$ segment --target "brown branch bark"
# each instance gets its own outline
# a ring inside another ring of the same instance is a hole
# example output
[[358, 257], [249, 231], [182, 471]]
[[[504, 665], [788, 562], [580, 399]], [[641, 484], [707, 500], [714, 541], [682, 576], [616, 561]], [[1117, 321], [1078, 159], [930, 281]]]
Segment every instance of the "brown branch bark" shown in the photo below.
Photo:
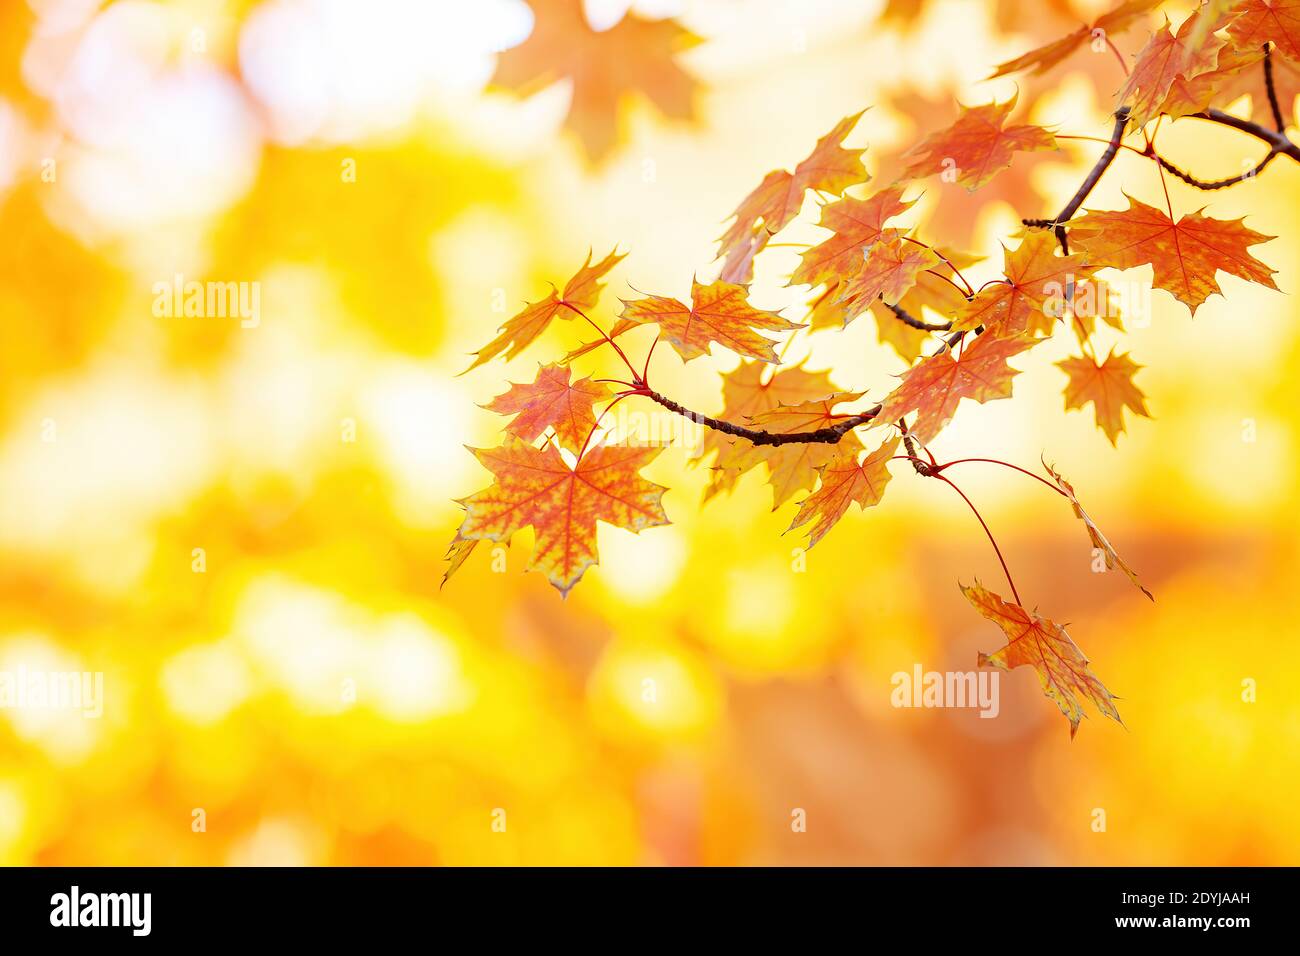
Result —
[[1211, 109], [1201, 113], [1188, 114], [1193, 117], [1233, 128], [1252, 136], [1270, 145], [1277, 152], [1286, 156], [1300, 163], [1300, 148], [1283, 132], [1277, 132], [1254, 122], [1236, 117], [1216, 109]]
[[1249, 170], [1235, 176], [1215, 181], [1204, 181], [1177, 167], [1163, 157], [1157, 155], [1153, 156], [1164, 169], [1180, 180], [1196, 188], [1207, 191], [1222, 189], [1252, 179], [1266, 168], [1280, 153], [1275, 150], [1271, 150], [1262, 160]]
[[899, 306], [885, 302], [882, 297], [882, 304], [900, 321], [912, 328], [922, 331], [936, 332], [947, 331], [951, 329], [952, 323], [930, 323], [915, 317]]
[[1267, 42], [1264, 46], [1264, 55], [1263, 66], [1266, 91], [1276, 128], [1279, 133], [1284, 132], [1286, 126], [1276, 91], [1271, 53], [1272, 46]]
[[1071, 199], [1053, 219], [1023, 219], [1023, 224], [1030, 227], [1052, 228], [1063, 252], [1068, 255], [1069, 251], [1067, 232], [1064, 223], [1071, 219], [1093, 190], [1113, 161], [1119, 150], [1130, 113], [1129, 107], [1120, 107], [1114, 114], [1114, 124], [1111, 138], [1106, 148]]
[[643, 394], [663, 407], [692, 421], [720, 432], [745, 439], [757, 446], [775, 446], [800, 443], [837, 443], [852, 429], [872, 421], [879, 413], [881, 405], [849, 417], [834, 425], [811, 431], [790, 433], [778, 433], [746, 427], [698, 413], [651, 389], [647, 389]]

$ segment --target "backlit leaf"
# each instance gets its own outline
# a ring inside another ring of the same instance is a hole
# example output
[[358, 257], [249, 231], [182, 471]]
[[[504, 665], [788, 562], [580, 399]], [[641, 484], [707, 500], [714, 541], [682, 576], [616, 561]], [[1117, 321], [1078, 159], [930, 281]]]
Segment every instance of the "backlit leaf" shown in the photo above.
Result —
[[971, 587], [961, 586], [962, 593], [981, 615], [996, 624], [1006, 635], [1009, 643], [992, 654], [979, 653], [978, 666], [992, 666], [1008, 671], [1020, 666], [1030, 666], [1036, 671], [1045, 694], [1056, 703], [1069, 722], [1072, 739], [1085, 715], [1082, 702], [1087, 699], [1104, 715], [1123, 724], [1111, 694], [1090, 669], [1088, 660], [1063, 627], [1017, 604], [1009, 603], [977, 583]]
[[943, 174], [947, 181], [955, 181], [974, 191], [1011, 164], [1014, 153], [1020, 151], [1052, 150], [1057, 148], [1056, 140], [1050, 132], [1036, 125], [1005, 125], [1018, 99], [1013, 95], [1005, 104], [992, 103], [974, 107], [964, 107], [958, 119], [951, 127], [929, 137], [911, 151], [905, 175], [912, 178]]
[[553, 429], [560, 446], [577, 454], [597, 422], [593, 405], [609, 398], [612, 394], [607, 385], [586, 378], [570, 383], [571, 370], [565, 366], [551, 364], [540, 368], [534, 382], [527, 384], [512, 384], [511, 388], [485, 407], [500, 414], [517, 416], [507, 426], [507, 431], [526, 442], [532, 442], [548, 429]]
[[771, 236], [783, 228], [799, 214], [806, 191], [810, 189], [838, 195], [847, 187], [867, 180], [868, 176], [860, 158], [864, 150], [845, 149], [842, 144], [861, 116], [861, 112], [841, 120], [828, 134], [819, 139], [812, 153], [797, 165], [793, 173], [775, 169], [742, 201], [733, 214], [735, 221], [720, 240], [719, 258], [725, 259], [720, 278], [728, 282], [747, 283], [752, 279], [752, 257], [765, 246]]
[[1116, 354], [1113, 350], [1100, 365], [1092, 358], [1085, 356], [1071, 357], [1056, 364], [1070, 377], [1065, 392], [1065, 406], [1067, 410], [1083, 408], [1089, 401], [1094, 404], [1096, 421], [1113, 445], [1117, 442], [1118, 435], [1125, 431], [1123, 412], [1126, 407], [1142, 417], [1150, 417], [1143, 394], [1133, 383], [1133, 376], [1141, 367], [1132, 361], [1127, 354]]
[[963, 397], [981, 402], [1010, 397], [1012, 390], [1011, 378], [1019, 372], [1008, 365], [1006, 360], [1032, 346], [1035, 342], [1028, 337], [1002, 338], [982, 334], [954, 359], [950, 348], [923, 360], [903, 375], [900, 383], [884, 402], [878, 421], [893, 422], [915, 411], [918, 415], [910, 430], [921, 443], [929, 443], [952, 417]]
[[1153, 286], [1169, 291], [1194, 312], [1212, 294], [1222, 293], [1215, 276], [1218, 270], [1275, 289], [1273, 270], [1249, 253], [1249, 247], [1275, 238], [1246, 228], [1242, 219], [1218, 220], [1193, 211], [1174, 222], [1162, 211], [1129, 197], [1129, 209], [1110, 211], [1088, 210], [1086, 216], [1071, 223], [1070, 236], [1093, 264], [1123, 269], [1149, 263], [1153, 268]]
[[878, 504], [891, 477], [887, 464], [896, 453], [900, 439], [894, 438], [887, 441], [860, 462], [858, 450], [842, 450], [820, 470], [821, 482], [816, 491], [800, 503], [799, 510], [788, 530], [792, 530], [812, 522], [807, 547], [813, 547], [838, 521], [846, 512], [850, 503], [855, 502], [864, 509]]
[[597, 563], [596, 527], [599, 520], [634, 532], [669, 523], [660, 501], [666, 489], [645, 479], [638, 473], [659, 454], [660, 449], [620, 446], [599, 446], [588, 450], [572, 469], [551, 443], [539, 450], [510, 435], [499, 449], [472, 449], [479, 461], [496, 477], [494, 484], [461, 502], [467, 514], [458, 532], [458, 539], [508, 542], [513, 534], [529, 525], [535, 530], [535, 547], [527, 570], [540, 570], [563, 595], [567, 593], [591, 565]]

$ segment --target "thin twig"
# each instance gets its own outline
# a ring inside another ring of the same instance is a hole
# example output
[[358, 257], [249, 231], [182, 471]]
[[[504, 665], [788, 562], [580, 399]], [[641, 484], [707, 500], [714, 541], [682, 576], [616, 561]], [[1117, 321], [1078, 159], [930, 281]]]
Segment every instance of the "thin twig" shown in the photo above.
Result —
[[836, 444], [852, 429], [872, 421], [878, 414], [882, 406], [878, 405], [861, 413], [850, 416], [834, 425], [807, 432], [778, 433], [746, 427], [698, 413], [649, 388], [637, 394], [642, 394], [663, 407], [684, 417], [693, 422], [726, 434], [746, 439], [756, 446], [775, 446], [800, 443], [815, 443]]
[[951, 330], [952, 322], [938, 323], [930, 323], [913, 316], [898, 305], [889, 303], [882, 298], [881, 302], [902, 323], [917, 330], [931, 332], [941, 332]]
[[1275, 86], [1273, 67], [1271, 57], [1271, 43], [1265, 43], [1264, 50], [1263, 68], [1267, 95], [1277, 131], [1281, 134], [1285, 129], [1285, 125]]
[[1120, 107], [1114, 114], [1115, 121], [1111, 137], [1105, 150], [1072, 198], [1052, 220], [1031, 219], [1021, 220], [1026, 226], [1052, 229], [1065, 254], [1069, 254], [1068, 239], [1064, 223], [1071, 219], [1098, 183], [1118, 153], [1130, 113], [1129, 107]]
[[1278, 152], [1300, 163], [1300, 148], [1283, 133], [1274, 131], [1252, 121], [1239, 118], [1215, 109], [1210, 109], [1200, 113], [1189, 114], [1191, 117], [1230, 127], [1254, 137], [1268, 144]]
[[1164, 169], [1180, 180], [1198, 189], [1209, 191], [1226, 188], [1252, 179], [1270, 165], [1280, 153], [1275, 150], [1271, 150], [1262, 160], [1249, 170], [1235, 176], [1215, 181], [1206, 181], [1200, 180], [1174, 165], [1163, 157], [1156, 155], [1152, 156], [1160, 165]]
[[[699, 414], [648, 388], [639, 392], [662, 406], [695, 422], [727, 434], [746, 439], [757, 445], [780, 445], [790, 443], [836, 443], [854, 428], [874, 420], [880, 410], [879, 406], [822, 429], [799, 433], [775, 433], [749, 428]], [[1273, 131], [1257, 123], [1239, 118], [1215, 109], [1209, 109], [1192, 117], [1234, 128], [1270, 145], [1270, 153], [1251, 171], [1227, 180], [1211, 182], [1198, 180], [1157, 155], [1152, 147], [1140, 152], [1158, 163], [1159, 168], [1198, 188], [1217, 189], [1248, 179], [1268, 165], [1278, 155], [1285, 155], [1300, 163], [1300, 148], [1281, 131]], [[1122, 141], [1130, 113], [1128, 106], [1115, 111], [1113, 131], [1105, 150], [1071, 199], [1053, 219], [1023, 219], [1023, 224], [1032, 228], [1051, 228], [1065, 253], [1069, 252], [1066, 226], [1094, 189], [1123, 146]], [[926, 331], [946, 331], [952, 326], [938, 326], [916, 319], [904, 310], [886, 303], [895, 316], [910, 326]], [[948, 336], [936, 355], [954, 348], [966, 336], [966, 331], [957, 331]], [[1272, 91], [1270, 63], [1266, 55], [1266, 83]], [[983, 332], [983, 327], [971, 330], [976, 336]]]

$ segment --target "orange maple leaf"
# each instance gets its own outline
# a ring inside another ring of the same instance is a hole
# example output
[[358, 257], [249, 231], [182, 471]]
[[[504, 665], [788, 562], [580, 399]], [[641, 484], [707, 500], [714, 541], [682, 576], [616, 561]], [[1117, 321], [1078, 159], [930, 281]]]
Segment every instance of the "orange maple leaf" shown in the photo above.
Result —
[[572, 95], [564, 125], [576, 134], [589, 161], [599, 161], [611, 152], [617, 141], [620, 106], [634, 92], [645, 96], [665, 115], [675, 120], [693, 120], [696, 80], [679, 66], [676, 57], [701, 41], [673, 19], [646, 20], [629, 13], [609, 30], [595, 31], [586, 20], [581, 0], [529, 0], [535, 14], [535, 27], [526, 41], [500, 55], [491, 83], [526, 97], [564, 79], [572, 82]]
[[1225, 40], [1211, 33], [1198, 45], [1193, 45], [1189, 40], [1195, 28], [1195, 17], [1189, 17], [1175, 34], [1170, 30], [1168, 18], [1139, 54], [1118, 97], [1118, 103], [1130, 105], [1130, 121], [1139, 128], [1155, 117], [1177, 78], [1189, 80], [1214, 68]]
[[535, 547], [527, 570], [541, 570], [558, 590], [565, 596], [589, 566], [597, 563], [596, 528], [598, 520], [635, 532], [669, 523], [660, 500], [667, 489], [645, 479], [638, 473], [659, 454], [660, 449], [614, 445], [590, 448], [572, 469], [551, 443], [540, 450], [509, 435], [501, 447], [493, 449], [470, 449], [496, 479], [493, 485], [460, 502], [467, 513], [458, 533], [458, 539], [507, 542], [516, 531], [531, 525], [535, 532]]
[[1215, 276], [1217, 270], [1276, 289], [1271, 269], [1248, 253], [1248, 247], [1276, 238], [1245, 228], [1243, 219], [1221, 220], [1203, 216], [1199, 211], [1187, 214], [1174, 223], [1164, 212], [1127, 196], [1131, 208], [1113, 211], [1087, 210], [1087, 215], [1071, 224], [1070, 237], [1095, 265], [1124, 269], [1148, 263], [1153, 266], [1153, 285], [1171, 293], [1190, 308], [1193, 313], [1212, 294], [1222, 293]]
[[1025, 334], [1050, 333], [1055, 323], [1066, 313], [1069, 299], [1077, 282], [1089, 278], [1096, 268], [1079, 255], [1057, 255], [1057, 242], [1049, 232], [1034, 232], [1027, 235], [1015, 251], [1004, 249], [1005, 281], [991, 284], [962, 306], [953, 321], [953, 328], [959, 330], [973, 329], [981, 325], [998, 336]]
[[916, 200], [902, 201], [903, 186], [892, 186], [865, 199], [846, 197], [822, 207], [819, 226], [832, 231], [832, 236], [800, 254], [801, 263], [792, 274], [789, 283], [815, 285], [846, 280], [858, 270], [862, 260], [862, 251], [880, 238], [887, 221], [907, 211]]
[[594, 308], [604, 285], [598, 281], [627, 255], [617, 255], [616, 249], [593, 267], [590, 252], [584, 264], [565, 286], [562, 295], [552, 287], [551, 294], [545, 299], [532, 303], [501, 326], [498, 337], [475, 353], [476, 359], [466, 371], [470, 371], [504, 352], [507, 360], [514, 357], [541, 335], [556, 317], [570, 320]]
[[909, 179], [939, 174], [974, 191], [1011, 164], [1014, 153], [1020, 151], [1053, 150], [1057, 148], [1055, 137], [1044, 128], [1034, 125], [1004, 126], [1018, 99], [1014, 94], [1005, 104], [991, 103], [975, 107], [962, 107], [960, 116], [951, 127], [928, 137], [909, 152], [910, 162], [903, 174]]
[[450, 578], [454, 575], [470, 556], [478, 543], [478, 540], [463, 538], [458, 531], [450, 544], [444, 559], [449, 562], [448, 567], [444, 573], [440, 587], [444, 587]]
[[1176, 118], [1197, 113], [1206, 109], [1228, 89], [1240, 85], [1242, 73], [1259, 73], [1262, 82], [1262, 68], [1258, 67], [1264, 56], [1263, 49], [1242, 51], [1225, 47], [1220, 52], [1214, 68], [1190, 78], [1180, 75], [1174, 79], [1167, 94], [1156, 112]]
[[808, 534], [808, 548], [813, 547], [838, 521], [846, 512], [850, 503], [855, 502], [864, 509], [878, 504], [891, 477], [887, 465], [897, 451], [899, 438], [888, 440], [859, 463], [858, 449], [842, 449], [820, 470], [821, 482], [816, 491], [800, 503], [799, 510], [787, 531], [800, 527], [816, 519]]
[[489, 410], [505, 415], [517, 415], [507, 426], [505, 430], [526, 442], [531, 442], [548, 429], [553, 428], [559, 445], [578, 455], [596, 423], [593, 405], [611, 397], [611, 391], [605, 384], [592, 381], [589, 376], [570, 384], [571, 370], [566, 366], [551, 364], [540, 368], [534, 382], [527, 384], [512, 384], [510, 389], [485, 406]]
[[793, 173], [782, 170], [772, 170], [733, 212], [735, 221], [722, 237], [718, 257], [725, 260], [720, 278], [729, 282], [746, 283], [752, 279], [752, 259], [772, 237], [800, 213], [806, 190], [812, 189], [838, 195], [847, 187], [868, 180], [868, 175], [860, 159], [863, 149], [853, 150], [843, 148], [842, 144], [861, 116], [860, 112], [842, 120], [828, 133], [819, 140], [811, 154], [797, 165]]
[[1099, 318], [1117, 331], [1124, 331], [1123, 320], [1117, 295], [1106, 281], [1095, 276], [1080, 278], [1074, 285], [1067, 302], [1067, 309], [1074, 332], [1081, 345], [1086, 344], [1094, 333]]
[[882, 239], [864, 251], [861, 267], [847, 282], [841, 284], [841, 300], [850, 305], [849, 316], [854, 314], [853, 306], [859, 312], [878, 299], [890, 304], [896, 304], [912, 289], [921, 273], [938, 267], [942, 261], [931, 249], [896, 236]]
[[954, 360], [951, 348], [923, 360], [904, 374], [900, 384], [886, 397], [877, 421], [894, 422], [915, 410], [918, 415], [910, 431], [922, 443], [929, 443], [953, 416], [962, 398], [982, 402], [1009, 397], [1012, 392], [1011, 378], [1019, 372], [1007, 365], [1006, 360], [1036, 344], [1030, 337], [999, 338], [982, 334]]
[[1132, 583], [1142, 591], [1150, 600], [1154, 601], [1153, 595], [1139, 580], [1136, 573], [1118, 554], [1113, 546], [1081, 505], [1071, 484], [1066, 480], [1051, 466], [1044, 461], [1043, 465], [1053, 480], [1070, 501], [1076, 516], [1083, 522], [1093, 548], [1102, 554], [1106, 568], [1110, 570], [1120, 569], [1125, 573]]
[[1122, 411], [1127, 407], [1139, 416], [1150, 417], [1142, 392], [1132, 383], [1133, 376], [1141, 367], [1132, 361], [1127, 354], [1117, 354], [1113, 350], [1101, 364], [1086, 356], [1071, 357], [1056, 364], [1070, 377], [1065, 392], [1065, 410], [1079, 409], [1093, 401], [1097, 423], [1114, 446], [1118, 436], [1126, 430]]
[[854, 433], [848, 433], [837, 444], [819, 443], [793, 443], [774, 447], [764, 446], [758, 449], [760, 459], [767, 465], [769, 472], [769, 483], [773, 492], [773, 511], [777, 510], [799, 492], [812, 489], [816, 483], [819, 469], [827, 463], [841, 450], [861, 451], [863, 447], [859, 438]]
[[[743, 362], [731, 372], [723, 375], [724, 406], [719, 416], [728, 421], [741, 422], [784, 405], [795, 405], [834, 393], [836, 389], [826, 371], [810, 372], [798, 366], [773, 370], [771, 366], [761, 362]], [[716, 450], [710, 484], [703, 495], [706, 501], [720, 492], [730, 490], [741, 475], [763, 462], [771, 462], [775, 448], [755, 446], [747, 441], [733, 439], [720, 432], [709, 430], [704, 438], [704, 454]]]
[[851, 417], [848, 413], [838, 413], [833, 410], [838, 405], [854, 402], [862, 397], [863, 392], [836, 392], [823, 397], [794, 404], [780, 404], [774, 408], [760, 412], [749, 417], [750, 423], [755, 427], [780, 434], [790, 434], [817, 430], [834, 424], [840, 419]]
[[693, 279], [692, 286], [692, 303], [689, 307], [675, 298], [653, 295], [635, 300], [624, 300], [624, 309], [610, 336], [615, 337], [638, 325], [653, 324], [659, 327], [661, 336], [686, 361], [708, 354], [711, 344], [718, 343], [742, 356], [774, 363], [778, 361], [772, 341], [754, 330], [787, 331], [802, 327], [773, 312], [755, 308], [747, 302], [748, 290], [744, 285], [718, 281], [706, 286]]
[[[810, 489], [816, 483], [819, 469], [831, 460], [838, 451], [858, 451], [863, 447], [855, 434], [847, 433], [836, 443], [793, 443], [775, 446], [759, 446], [754, 448], [754, 459], [765, 462], [769, 469], [769, 483], [773, 489], [774, 511], [800, 491]], [[823, 397], [794, 404], [781, 404], [749, 417], [750, 424], [768, 431], [784, 434], [814, 431], [837, 423], [850, 415], [835, 412], [835, 406], [859, 400], [864, 392], [838, 392]]]
[[1081, 698], [1090, 700], [1102, 714], [1123, 724], [1112, 695], [1091, 671], [1088, 660], [1063, 627], [1017, 604], [1009, 603], [977, 583], [971, 587], [961, 586], [962, 593], [983, 617], [998, 625], [1008, 638], [1008, 644], [992, 654], [979, 653], [978, 666], [993, 666], [1006, 671], [1028, 664], [1036, 671], [1045, 694], [1054, 701], [1070, 723], [1070, 734], [1073, 739], [1081, 720], [1085, 715]]
[[1100, 36], [1107, 37], [1116, 35], [1126, 30], [1147, 13], [1159, 6], [1163, 0], [1128, 0], [1101, 17], [1090, 26], [1085, 24], [1066, 36], [999, 65], [989, 79], [1005, 75], [1032, 67], [1032, 74], [1041, 74], [1066, 59], [1100, 30]]
[[1248, 0], [1232, 11], [1235, 15], [1227, 26], [1228, 34], [1240, 49], [1258, 49], [1267, 41], [1271, 41], [1280, 53], [1295, 62], [1300, 62], [1300, 0]]

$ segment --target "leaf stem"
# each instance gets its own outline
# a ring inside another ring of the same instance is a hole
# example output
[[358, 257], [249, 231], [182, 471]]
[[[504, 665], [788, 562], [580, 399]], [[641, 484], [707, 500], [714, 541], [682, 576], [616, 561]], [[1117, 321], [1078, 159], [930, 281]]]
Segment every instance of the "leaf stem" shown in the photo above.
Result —
[[627, 367], [636, 381], [639, 377], [637, 371], [616, 341], [600, 326], [580, 309], [565, 300], [561, 300], [561, 304], [567, 307], [585, 320], [611, 345]]
[[961, 489], [943, 474], [934, 474], [933, 477], [947, 484], [957, 492], [975, 515], [983, 528], [991, 544], [1000, 563], [1017, 604], [1024, 607], [1006, 561], [996, 540], [984, 519], [976, 507]]
[[979, 462], [996, 464], [1014, 470], [1030, 477], [1044, 485], [1057, 494], [1068, 498], [1065, 492], [1040, 476], [1021, 467], [999, 459], [975, 457], [953, 460], [937, 465], [934, 469], [936, 474], [954, 465]]

